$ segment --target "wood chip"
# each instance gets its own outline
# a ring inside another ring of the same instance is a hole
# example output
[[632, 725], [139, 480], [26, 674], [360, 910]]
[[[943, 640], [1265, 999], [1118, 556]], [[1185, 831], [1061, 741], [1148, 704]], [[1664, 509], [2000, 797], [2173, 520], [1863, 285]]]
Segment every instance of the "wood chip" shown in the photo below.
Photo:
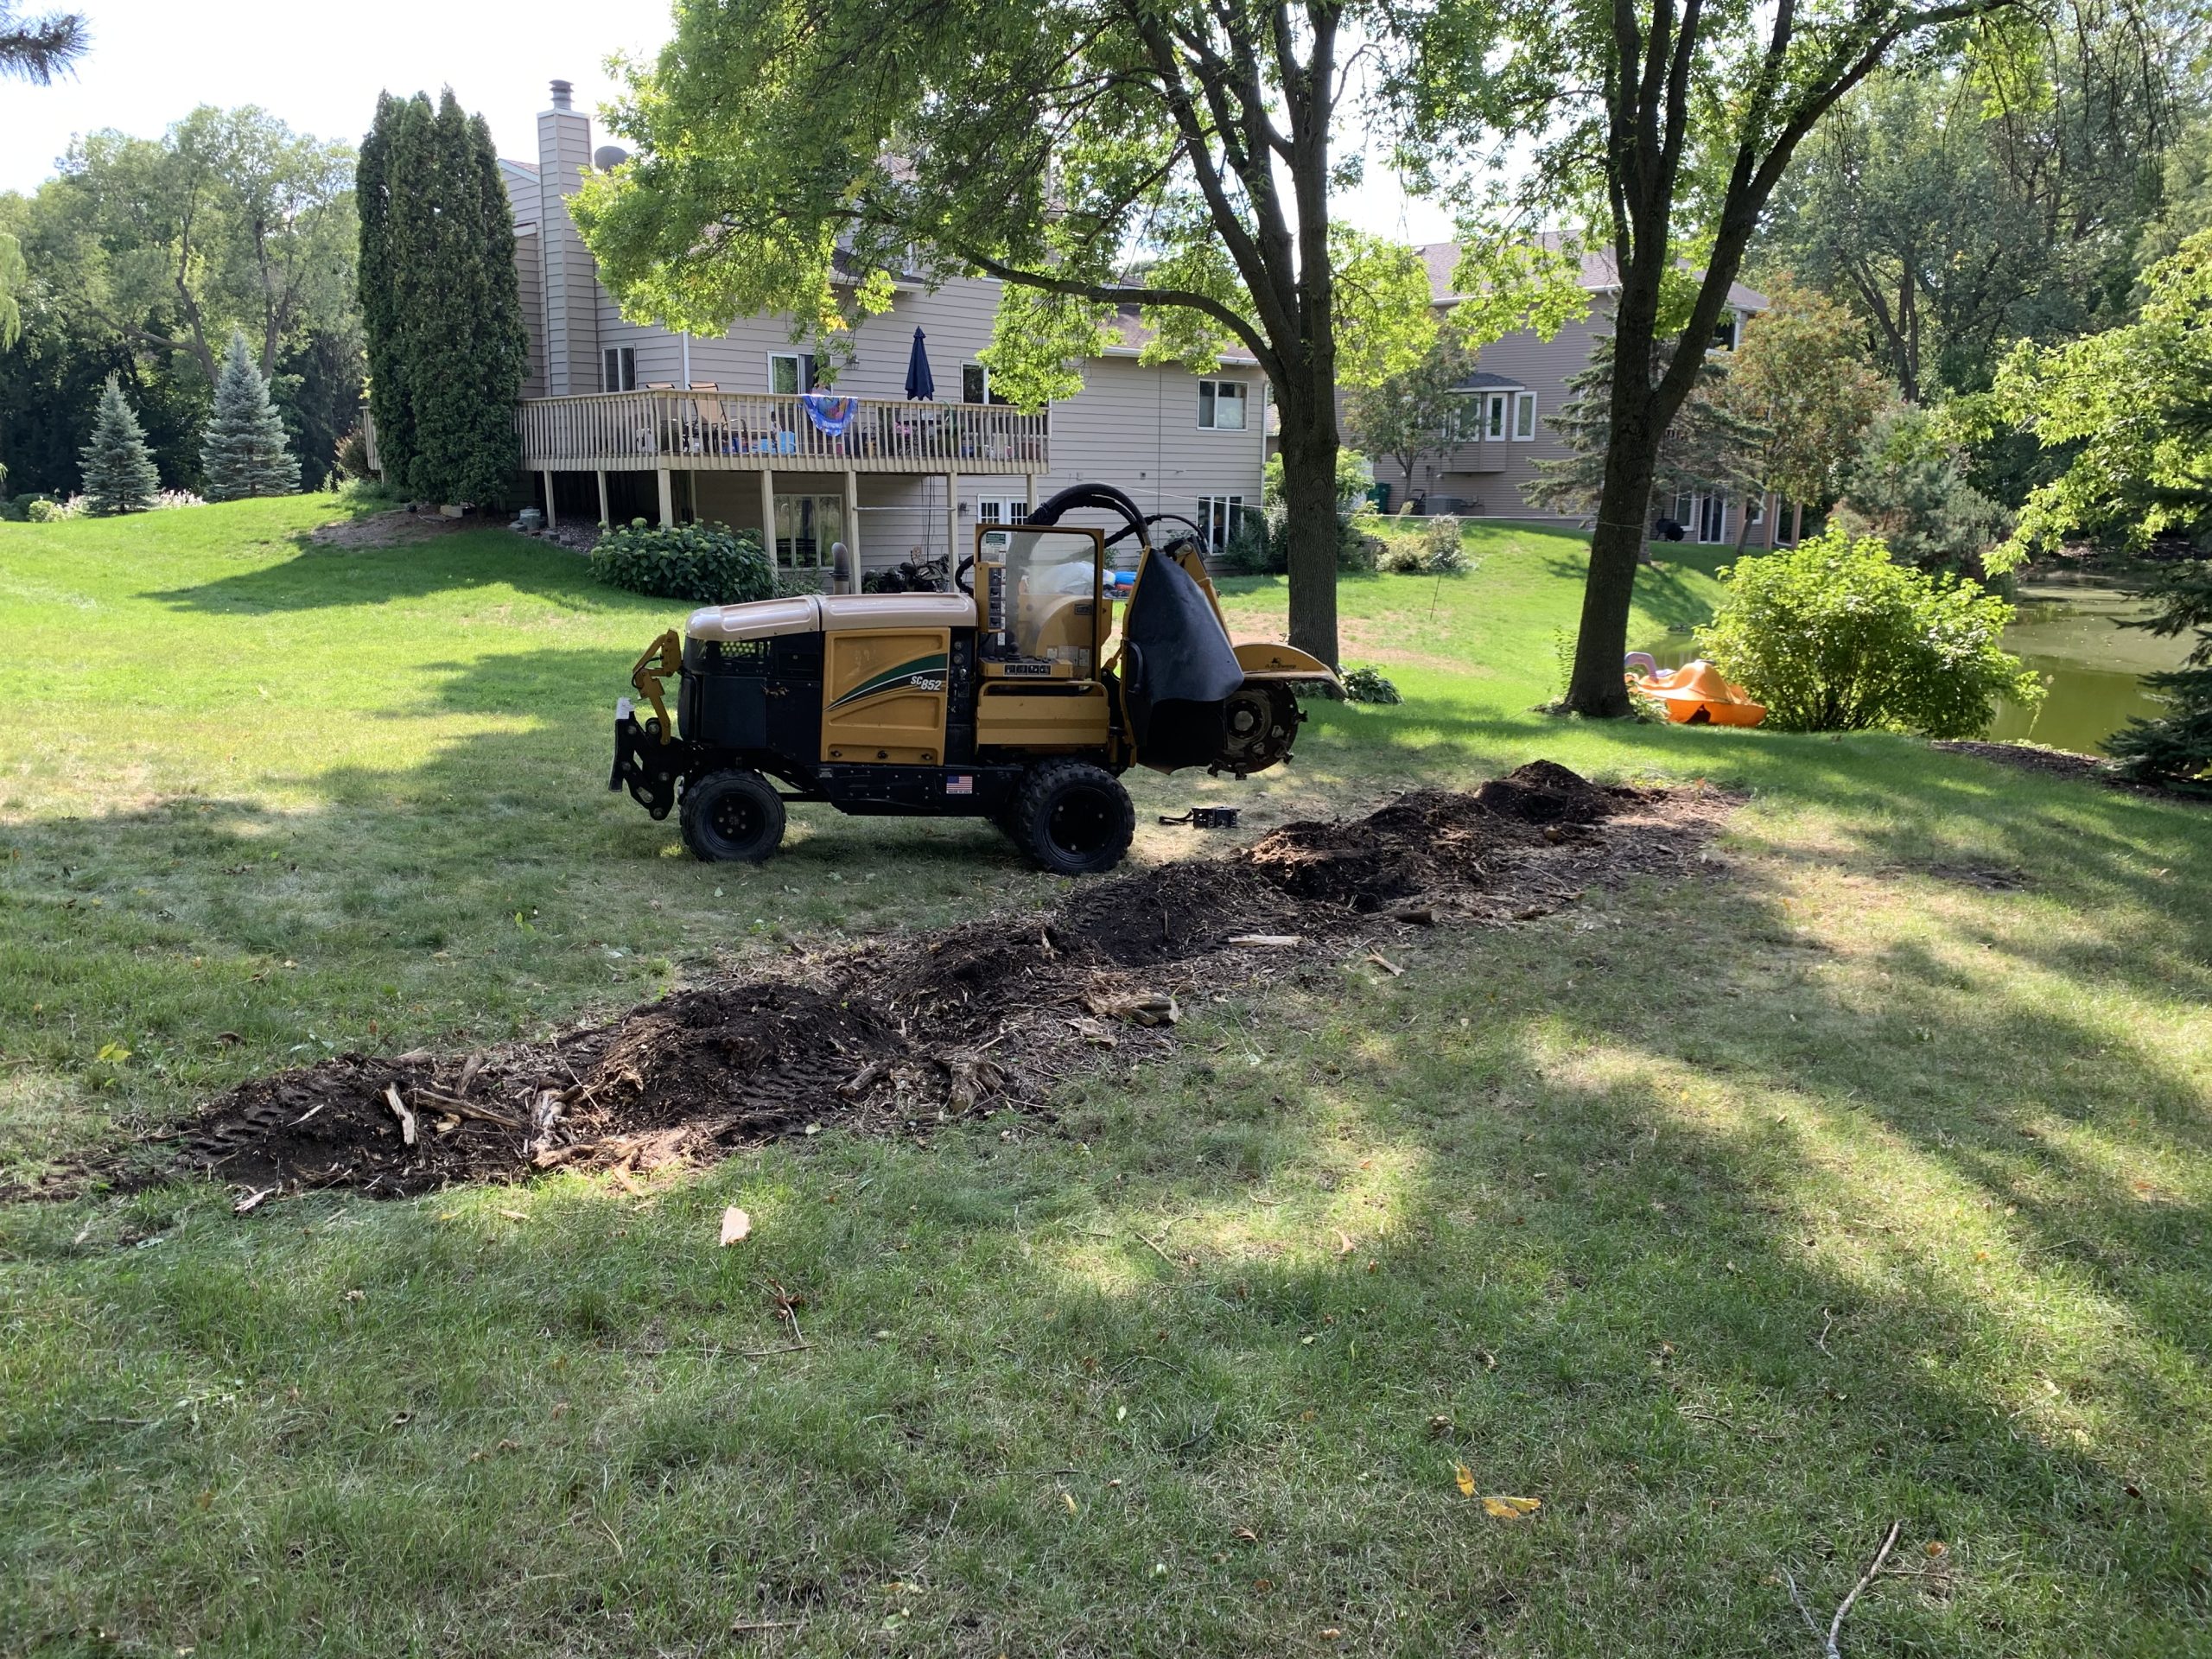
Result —
[[1393, 976], [1402, 976], [1405, 971], [1403, 968], [1391, 962], [1378, 952], [1370, 951], [1363, 960], [1383, 969]]
[[254, 1210], [279, 1189], [273, 1185], [266, 1188], [250, 1192], [238, 1200], [233, 1206], [233, 1215], [244, 1215]]
[[752, 1224], [747, 1211], [736, 1206], [730, 1206], [723, 1212], [720, 1233], [720, 1245], [726, 1248], [746, 1239], [750, 1234]]
[[429, 1064], [434, 1057], [429, 1049], [416, 1048], [398, 1055], [395, 1063], [405, 1065], [418, 1065]]
[[500, 1208], [494, 1212], [499, 1216], [518, 1223], [525, 1222], [529, 1218], [525, 1213], [511, 1209]]
[[396, 1085], [387, 1084], [385, 1093], [385, 1098], [399, 1120], [404, 1142], [410, 1147], [416, 1146], [418, 1139], [416, 1115], [403, 1103]]
[[1245, 934], [1230, 937], [1226, 943], [1232, 946], [1275, 948], [1292, 948], [1303, 945], [1303, 936], [1294, 934]]
[[1402, 907], [1393, 911], [1390, 917], [1393, 920], [1417, 925], [1430, 925], [1435, 923], [1435, 911], [1429, 904]]
[[484, 1064], [484, 1055], [480, 1052], [470, 1055], [465, 1063], [456, 1086], [456, 1092], [463, 1096], [467, 1094], [471, 1086]]

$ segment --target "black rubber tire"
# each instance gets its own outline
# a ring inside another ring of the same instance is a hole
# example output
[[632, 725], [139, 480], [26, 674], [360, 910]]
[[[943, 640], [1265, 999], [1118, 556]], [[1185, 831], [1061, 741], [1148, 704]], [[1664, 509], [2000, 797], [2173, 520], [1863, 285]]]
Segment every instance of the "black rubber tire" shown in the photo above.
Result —
[[762, 862], [776, 850], [785, 831], [785, 805], [770, 781], [756, 771], [730, 768], [685, 781], [679, 815], [683, 842], [699, 861], [712, 862]]
[[1097, 766], [1072, 760], [1041, 762], [1029, 772], [1007, 812], [1003, 826], [1017, 845], [1040, 869], [1067, 876], [1099, 874], [1115, 868], [1125, 855], [1133, 840], [1135, 816], [1131, 798], [1117, 778]]

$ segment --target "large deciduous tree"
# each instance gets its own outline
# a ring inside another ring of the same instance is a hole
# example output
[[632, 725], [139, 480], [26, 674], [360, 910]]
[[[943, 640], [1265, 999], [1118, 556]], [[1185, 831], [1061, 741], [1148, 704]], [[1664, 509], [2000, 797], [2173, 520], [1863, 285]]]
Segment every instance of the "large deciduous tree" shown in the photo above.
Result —
[[1120, 307], [1141, 311], [1150, 354], [1204, 367], [1232, 346], [1255, 359], [1274, 391], [1287, 475], [1290, 639], [1327, 661], [1336, 659], [1338, 391], [1418, 361], [1436, 327], [1424, 273], [1410, 252], [1331, 224], [1331, 194], [1354, 181], [1332, 143], [1354, 85], [1383, 86], [1402, 37], [1398, 12], [1378, 0], [1041, 0], [1037, 5], [955, 7], [925, 0], [678, 0], [674, 38], [651, 67], [635, 70], [610, 123], [639, 150], [629, 165], [588, 181], [575, 207], [586, 238], [627, 311], [671, 326], [718, 332], [740, 315], [787, 311], [819, 327], [826, 361], [856, 317], [888, 302], [890, 276], [915, 270], [928, 282], [980, 271], [1006, 284], [989, 359], [998, 389], [1028, 406], [1071, 392]]
[[[2012, 3], [2006, 0], [1443, 0], [1427, 23], [1420, 73], [1425, 128], [1494, 146], [1499, 133], [1524, 139], [1531, 164], [1512, 195], [1523, 211], [1566, 201], [1585, 209], [1614, 256], [1611, 435], [1566, 708], [1584, 715], [1623, 717], [1631, 710], [1621, 668], [1636, 571], [1645, 543], [1656, 462], [1667, 428], [1692, 391], [1753, 232], [1802, 142], [1834, 104], [1899, 48]], [[1656, 378], [1643, 372], [1660, 341], [1662, 297], [1688, 258], [1700, 266], [1675, 351]]]
[[385, 479], [410, 493], [442, 502], [501, 503], [514, 491], [520, 461], [512, 413], [528, 365], [515, 260], [513, 222], [486, 123], [464, 111], [448, 88], [435, 108], [423, 93], [404, 100], [382, 96], [355, 175], [360, 208], [360, 305], [371, 372], [371, 404]]
[[[1863, 329], [1846, 307], [1786, 276], [1769, 283], [1769, 308], [1747, 321], [1729, 365], [1723, 400], [1751, 423], [1758, 436], [1739, 457], [1740, 470], [1755, 488], [1778, 494], [1793, 507], [1791, 541], [1801, 538], [1804, 507], [1825, 507], [1838, 493], [1840, 470], [1858, 454], [1868, 429], [1892, 395], [1889, 385], [1865, 361]], [[1744, 546], [1750, 522], [1744, 514], [1737, 544]]]
[[1440, 335], [1435, 346], [1408, 369], [1351, 391], [1344, 403], [1344, 423], [1352, 442], [1375, 458], [1394, 461], [1402, 473], [1406, 497], [1414, 493], [1416, 470], [1426, 458], [1440, 454], [1461, 440], [1460, 429], [1471, 420], [1472, 399], [1459, 385], [1473, 370], [1473, 357], [1448, 335]]
[[2161, 211], [2163, 162], [2188, 110], [2181, 67], [2202, 50], [2202, 16], [2153, 0], [2042, 0], [1983, 31], [1961, 57], [1894, 67], [1853, 91], [1814, 137], [1779, 192], [1761, 252], [1852, 306], [1890, 375], [1913, 402], [1986, 388], [2006, 342], [2020, 336], [2049, 342], [2111, 326], [2129, 314], [2144, 233]]
[[71, 308], [131, 338], [143, 350], [182, 353], [195, 363], [212, 386], [231, 330], [243, 329], [265, 378], [284, 351], [310, 331], [341, 319], [349, 307], [354, 223], [346, 148], [298, 134], [263, 110], [200, 107], [178, 122], [159, 140], [137, 139], [111, 130], [94, 132], [73, 143], [57, 178], [41, 188], [34, 217], [39, 240], [25, 251]]
[[2177, 536], [2212, 543], [2212, 230], [2193, 235], [2145, 276], [2147, 296], [2137, 321], [2055, 348], [2019, 343], [1998, 372], [1993, 404], [2067, 461], [2063, 472], [2031, 493], [2012, 535], [2012, 550], [2030, 557], [2079, 537], [2139, 551], [2158, 537]]

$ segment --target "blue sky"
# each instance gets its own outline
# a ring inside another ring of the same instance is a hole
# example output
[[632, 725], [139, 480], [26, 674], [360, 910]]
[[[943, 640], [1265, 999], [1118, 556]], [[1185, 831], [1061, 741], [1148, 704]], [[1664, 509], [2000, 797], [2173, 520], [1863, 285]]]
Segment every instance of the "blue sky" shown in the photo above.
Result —
[[[432, 92], [449, 83], [465, 106], [486, 114], [502, 154], [528, 160], [535, 156], [535, 119], [555, 76], [575, 83], [578, 107], [589, 111], [613, 91], [602, 64], [613, 53], [645, 54], [666, 35], [666, 11], [658, 0], [530, 0], [529, 3], [483, 3], [481, 0], [378, 0], [367, 8], [286, 0], [210, 0], [195, 6], [167, 0], [30, 0], [25, 10], [74, 9], [90, 16], [93, 47], [73, 78], [47, 88], [0, 83], [0, 189], [29, 190], [50, 175], [73, 134], [108, 126], [150, 137], [199, 103], [262, 105], [302, 131], [353, 141], [366, 128], [378, 90]], [[1422, 242], [1449, 236], [1449, 218], [1429, 204], [1409, 202], [1381, 168], [1370, 167], [1369, 185], [1338, 211], [1368, 230]]]

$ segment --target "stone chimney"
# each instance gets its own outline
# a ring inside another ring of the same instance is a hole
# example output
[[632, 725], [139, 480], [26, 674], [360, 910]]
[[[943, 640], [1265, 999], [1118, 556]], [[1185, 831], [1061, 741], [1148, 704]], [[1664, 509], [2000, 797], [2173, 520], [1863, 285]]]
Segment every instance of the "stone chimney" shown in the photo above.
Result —
[[598, 327], [600, 294], [594, 262], [567, 211], [566, 201], [592, 165], [590, 119], [574, 111], [571, 83], [556, 79], [551, 82], [551, 107], [538, 116], [539, 226], [545, 291], [546, 368], [549, 395], [560, 396], [601, 391]]

